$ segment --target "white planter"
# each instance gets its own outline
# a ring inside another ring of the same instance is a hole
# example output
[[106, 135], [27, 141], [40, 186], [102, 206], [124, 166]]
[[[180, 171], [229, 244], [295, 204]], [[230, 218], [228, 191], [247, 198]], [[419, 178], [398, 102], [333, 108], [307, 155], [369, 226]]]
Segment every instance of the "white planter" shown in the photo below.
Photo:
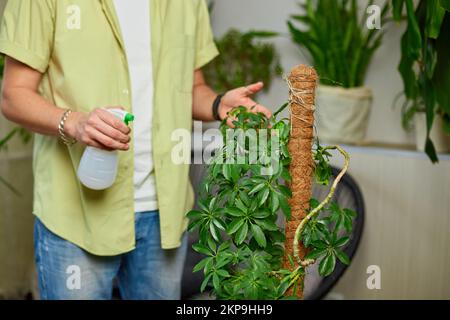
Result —
[[[432, 128], [430, 134], [431, 139], [433, 142], [437, 153], [450, 153], [450, 136], [445, 134], [442, 128], [443, 124], [441, 116], [436, 116], [434, 120]], [[416, 140], [416, 146], [417, 150], [424, 152], [425, 151], [426, 133], [427, 133], [426, 126], [426, 117], [425, 113], [421, 112], [422, 113], [416, 113], [414, 120], [414, 124]]]
[[369, 88], [365, 87], [352, 88], [348, 89], [344, 88], [319, 85], [317, 90], [316, 105], [316, 125], [318, 137], [323, 141], [329, 143], [338, 143], [359, 144], [365, 139], [373, 96], [372, 92]]

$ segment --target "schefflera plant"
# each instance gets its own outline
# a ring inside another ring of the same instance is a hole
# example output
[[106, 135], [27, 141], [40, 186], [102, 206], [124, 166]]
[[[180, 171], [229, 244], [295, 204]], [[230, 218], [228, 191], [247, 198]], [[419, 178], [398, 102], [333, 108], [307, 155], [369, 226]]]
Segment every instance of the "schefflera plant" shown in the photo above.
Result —
[[[292, 194], [288, 186], [290, 179], [289, 166], [291, 159], [287, 146], [290, 134], [289, 119], [276, 120], [278, 116], [288, 104], [284, 104], [269, 120], [261, 113], [254, 113], [243, 107], [236, 108], [228, 116], [233, 118], [234, 132], [239, 131], [246, 133], [249, 129], [258, 133], [262, 130], [267, 131], [266, 135], [257, 135], [257, 141], [242, 138], [239, 134], [227, 134], [226, 118], [220, 127], [224, 138], [224, 146], [208, 164], [208, 173], [202, 184], [198, 204], [199, 210], [192, 210], [187, 215], [190, 220], [188, 231], [199, 230], [199, 241], [193, 245], [193, 249], [206, 256], [194, 268], [194, 272], [204, 271], [204, 280], [201, 286], [201, 292], [209, 286], [213, 288], [211, 294], [219, 299], [241, 300], [246, 299], [268, 299], [297, 298], [298, 287], [305, 274], [305, 269], [315, 261], [320, 260], [319, 272], [323, 276], [328, 276], [333, 272], [338, 258], [344, 264], [349, 264], [349, 258], [342, 250], [349, 240], [355, 213], [347, 209], [342, 210], [336, 203], [329, 203], [332, 193], [321, 203], [317, 200], [311, 199], [311, 206], [304, 223], [298, 230], [299, 237], [309, 252], [299, 266], [293, 261], [299, 258], [290, 254], [291, 269], [282, 268], [284, 249], [283, 245], [285, 238], [283, 229], [277, 221], [281, 212], [287, 220], [292, 216], [288, 201]], [[332, 173], [328, 163], [331, 156], [328, 148], [322, 148], [317, 140], [313, 153], [316, 164], [315, 175], [318, 182], [325, 185], [329, 184]], [[238, 163], [237, 158], [252, 151], [255, 143], [259, 146], [257, 163]], [[270, 160], [274, 153], [279, 160], [279, 165], [274, 167]], [[270, 140], [275, 135], [280, 143], [274, 148]], [[275, 168], [270, 176], [265, 172]]]

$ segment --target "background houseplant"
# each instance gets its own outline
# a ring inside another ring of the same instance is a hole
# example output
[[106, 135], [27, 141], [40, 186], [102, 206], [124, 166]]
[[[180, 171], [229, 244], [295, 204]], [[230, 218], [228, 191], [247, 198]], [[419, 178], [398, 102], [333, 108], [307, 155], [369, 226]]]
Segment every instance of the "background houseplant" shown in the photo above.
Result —
[[[8, 143], [13, 140], [16, 136], [20, 137], [23, 143], [27, 143], [31, 139], [31, 135], [24, 129], [20, 127], [11, 127], [11, 124], [3, 120], [2, 126], [3, 130], [0, 130], [0, 152], [8, 148]], [[17, 195], [19, 194], [18, 189], [14, 188], [13, 184], [8, 181], [0, 175], [0, 185], [2, 185]], [[3, 55], [0, 55], [0, 81], [3, 78], [4, 62], [5, 59]]]
[[269, 90], [273, 78], [282, 74], [282, 70], [278, 55], [273, 44], [260, 40], [272, 38], [278, 34], [268, 31], [252, 31], [243, 33], [235, 29], [231, 29], [222, 37], [215, 40], [217, 46], [221, 54], [203, 69], [204, 74], [207, 81], [217, 92], [225, 92], [232, 89], [260, 81], [264, 81], [265, 85], [264, 90]]
[[[317, 122], [319, 138], [329, 142], [359, 143], [364, 139], [368, 123], [368, 119], [372, 100], [372, 93], [370, 89], [363, 87], [368, 67], [375, 52], [381, 44], [383, 34], [379, 29], [367, 29], [365, 17], [360, 17], [360, 7], [356, 0], [307, 0], [300, 4], [303, 13], [299, 15], [293, 15], [288, 25], [292, 39], [300, 48], [307, 50], [314, 66], [321, 77], [317, 95], [317, 103], [319, 107], [317, 113]], [[381, 22], [385, 21], [388, 10], [387, 3], [381, 11]], [[374, 1], [368, 1], [365, 5], [370, 5]], [[300, 23], [299, 28], [293, 23]]]
[[[402, 18], [402, 14], [406, 10], [408, 26], [402, 40], [402, 57], [399, 68], [404, 84], [404, 93], [407, 99], [403, 107], [403, 123], [406, 128], [415, 116], [416, 131], [418, 144], [418, 149], [425, 151], [433, 162], [438, 161], [437, 152], [450, 151], [448, 140], [442, 137], [442, 131], [450, 135], [450, 93], [449, 89], [450, 73], [450, 0], [420, 0], [415, 8], [413, 0], [393, 0], [393, 6], [394, 18], [399, 22]], [[438, 143], [434, 144], [431, 137]]]
[[[33, 226], [32, 203], [33, 191], [32, 168], [32, 151], [31, 144], [23, 144], [31, 138], [29, 133], [9, 122], [0, 114], [0, 260], [4, 262], [0, 264], [0, 299], [11, 299], [24, 298], [27, 293], [34, 291], [35, 285], [33, 255]], [[3, 73], [3, 56], [0, 56], [0, 80]]]

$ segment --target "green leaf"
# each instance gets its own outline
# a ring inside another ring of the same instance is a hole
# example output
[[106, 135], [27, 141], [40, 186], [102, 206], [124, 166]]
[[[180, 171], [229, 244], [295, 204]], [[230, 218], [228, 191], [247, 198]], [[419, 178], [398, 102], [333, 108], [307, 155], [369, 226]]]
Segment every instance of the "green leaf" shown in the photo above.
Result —
[[235, 241], [237, 245], [238, 245], [242, 244], [245, 240], [247, 236], [248, 230], [248, 224], [246, 223], [244, 223], [238, 230], [236, 233], [235, 237]]
[[436, 39], [439, 37], [440, 32], [441, 28], [444, 18], [445, 14], [445, 10], [441, 5], [439, 0], [427, 0], [426, 5], [427, 3], [427, 20], [426, 24], [425, 33], [429, 38]]
[[393, 5], [393, 14], [394, 20], [399, 21], [401, 20], [404, 4], [404, 0], [394, 0], [392, 1]]
[[289, 170], [288, 170], [285, 168], [283, 168], [282, 171], [281, 176], [283, 180], [287, 182], [291, 182], [292, 180], [292, 178], [290, 174]]
[[260, 194], [260, 197], [259, 206], [263, 206], [267, 200], [268, 196], [269, 196], [270, 190], [267, 186]]
[[212, 257], [208, 257], [201, 260], [201, 261], [194, 266], [193, 271], [193, 272], [197, 272], [203, 269], [208, 262], [212, 259], [213, 259]]
[[258, 192], [264, 188], [266, 184], [265, 183], [261, 183], [257, 185], [249, 192], [249, 195], [252, 195]]
[[288, 259], [291, 266], [293, 269], [295, 266], [295, 264], [292, 256], [290, 255], [288, 255]]
[[420, 29], [415, 13], [413, 0], [405, 0], [407, 10], [408, 22], [408, 53], [411, 58], [416, 59], [420, 57], [422, 46], [422, 37]]
[[431, 139], [429, 137], [426, 141], [425, 150], [425, 152], [433, 163], [438, 163], [439, 161], [439, 159], [437, 155], [437, 152], [433, 143]]
[[279, 197], [280, 202], [280, 206], [285, 217], [289, 220], [291, 219], [291, 209], [289, 205], [288, 201], [284, 196], [280, 196], [282, 197]]
[[280, 191], [285, 197], [290, 198], [292, 197], [292, 193], [290, 189], [287, 187], [283, 185], [280, 185], [278, 186]]
[[231, 260], [230, 256], [226, 255], [221, 255], [220, 258], [217, 259], [217, 262], [215, 266], [217, 268], [221, 268], [228, 264]]
[[235, 200], [236, 205], [238, 208], [239, 209], [245, 213], [246, 213], [248, 208], [247, 207], [240, 199], [236, 199], [236, 202]]
[[319, 274], [324, 277], [329, 276], [334, 270], [336, 263], [336, 256], [333, 254], [328, 254], [321, 262], [319, 266]]
[[245, 213], [241, 210], [239, 208], [233, 207], [229, 207], [225, 209], [226, 213], [234, 217], [241, 217], [245, 215]]
[[216, 274], [218, 273], [214, 273], [213, 276], [213, 285], [215, 290], [218, 291], [220, 290], [220, 279], [218, 275]]
[[232, 169], [232, 165], [230, 164], [224, 164], [222, 167], [222, 173], [226, 180], [231, 180], [232, 172], [231, 174]]
[[203, 281], [201, 285], [200, 289], [201, 293], [202, 291], [203, 293], [206, 288], [206, 285], [207, 287], [209, 281], [212, 276], [212, 274], [210, 274], [206, 276]]
[[348, 265], [350, 264], [350, 260], [345, 252], [344, 252], [340, 250], [335, 250], [336, 257], [340, 260], [343, 264]]
[[209, 238], [208, 239], [207, 243], [209, 248], [210, 248], [212, 252], [215, 252], [217, 248], [216, 243], [212, 240], [214, 239]]
[[199, 241], [202, 243], [207, 243], [207, 239], [209, 238], [209, 233], [208, 229], [205, 224], [204, 224], [200, 226], [199, 237]]
[[239, 196], [241, 200], [246, 207], [249, 207], [251, 202], [249, 197], [245, 192], [241, 191], [239, 191]]
[[228, 227], [226, 233], [227, 231], [227, 234], [231, 235], [238, 231], [241, 228], [245, 221], [245, 219], [236, 219], [238, 220], [234, 220]]
[[205, 246], [201, 244], [197, 243], [192, 246], [192, 247], [196, 252], [210, 256], [212, 256], [212, 254], [210, 250]]
[[251, 214], [252, 217], [258, 219], [263, 219], [269, 217], [271, 214], [271, 212], [267, 210], [257, 210]]
[[230, 274], [228, 273], [229, 272], [223, 269], [220, 269], [216, 271], [217, 274], [222, 277], [230, 277]]
[[206, 275], [210, 274], [214, 267], [214, 260], [211, 256], [211, 258], [205, 265], [204, 270], [204, 274]]
[[231, 178], [234, 183], [235, 183], [239, 180], [240, 176], [240, 166], [238, 165], [230, 165], [231, 167]]
[[215, 223], [210, 223], [209, 228], [211, 234], [214, 239], [214, 240], [219, 241], [220, 241], [219, 234], [214, 224]]
[[320, 258], [325, 255], [327, 250], [322, 248], [320, 249], [316, 248], [310, 252], [305, 256], [305, 259], [311, 259], [315, 260]]
[[219, 219], [213, 219], [212, 221], [215, 226], [220, 230], [226, 231], [225, 230], [226, 228], [223, 222]]
[[191, 232], [200, 226], [203, 222], [202, 220], [197, 220], [190, 222], [190, 224], [188, 226], [188, 232]]
[[205, 212], [209, 212], [208, 208], [209, 204], [210, 203], [204, 200], [202, 200], [198, 202], [199, 207]]
[[278, 227], [273, 221], [269, 220], [262, 220], [258, 219], [254, 221], [261, 227], [266, 230], [271, 231], [277, 231], [278, 229]]
[[278, 195], [275, 191], [271, 191], [271, 210], [272, 212], [276, 212], [278, 210], [279, 206], [279, 199]]
[[416, 75], [413, 68], [415, 62], [415, 58], [410, 56], [408, 52], [409, 48], [408, 37], [408, 32], [406, 32], [401, 40], [402, 53], [402, 57], [398, 69], [402, 77], [404, 85], [404, 91], [405, 95], [408, 99], [415, 100], [418, 94], [418, 85], [416, 79]]
[[208, 210], [209, 208], [209, 212], [212, 212], [214, 210], [216, 201], [217, 201], [217, 197], [213, 197], [210, 202], [209, 205]]
[[257, 31], [253, 30], [248, 32], [243, 35], [244, 37], [257, 38], [272, 38], [279, 35], [279, 33], [271, 31]]
[[217, 251], [220, 252], [224, 251], [228, 249], [229, 249], [230, 245], [230, 241], [225, 241], [227, 242], [222, 243], [219, 247]]
[[344, 246], [349, 242], [350, 238], [348, 236], [344, 236], [346, 237], [343, 237], [337, 240], [334, 244], [335, 247], [340, 247]]
[[190, 219], [194, 219], [199, 218], [204, 214], [202, 212], [195, 210], [191, 210], [193, 211], [188, 212], [186, 216]]
[[251, 224], [251, 229], [253, 236], [257, 242], [260, 247], [265, 248], [267, 244], [265, 235], [261, 228], [257, 225], [255, 224]]
[[215, 164], [212, 171], [213, 178], [217, 178], [217, 177], [219, 174], [220, 172], [221, 174], [223, 169], [221, 164]]
[[440, 0], [440, 3], [441, 7], [448, 11], [450, 11], [450, 0]]

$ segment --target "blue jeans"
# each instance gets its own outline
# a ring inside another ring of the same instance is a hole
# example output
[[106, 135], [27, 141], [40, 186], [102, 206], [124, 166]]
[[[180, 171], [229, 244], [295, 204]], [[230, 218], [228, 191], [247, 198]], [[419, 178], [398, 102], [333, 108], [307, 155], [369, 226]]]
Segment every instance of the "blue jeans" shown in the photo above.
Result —
[[182, 245], [179, 249], [165, 250], [161, 249], [159, 215], [157, 210], [152, 212], [136, 213], [135, 221], [136, 247], [133, 251], [121, 255], [106, 257], [93, 255], [54, 234], [45, 227], [40, 220], [36, 218], [34, 233], [35, 258], [38, 274], [38, 282], [41, 299], [59, 300], [78, 299], [89, 300], [112, 299], [113, 280], [116, 279], [122, 299], [141, 300], [180, 299], [181, 293], [181, 279], [187, 248], [187, 235], [183, 237]]

